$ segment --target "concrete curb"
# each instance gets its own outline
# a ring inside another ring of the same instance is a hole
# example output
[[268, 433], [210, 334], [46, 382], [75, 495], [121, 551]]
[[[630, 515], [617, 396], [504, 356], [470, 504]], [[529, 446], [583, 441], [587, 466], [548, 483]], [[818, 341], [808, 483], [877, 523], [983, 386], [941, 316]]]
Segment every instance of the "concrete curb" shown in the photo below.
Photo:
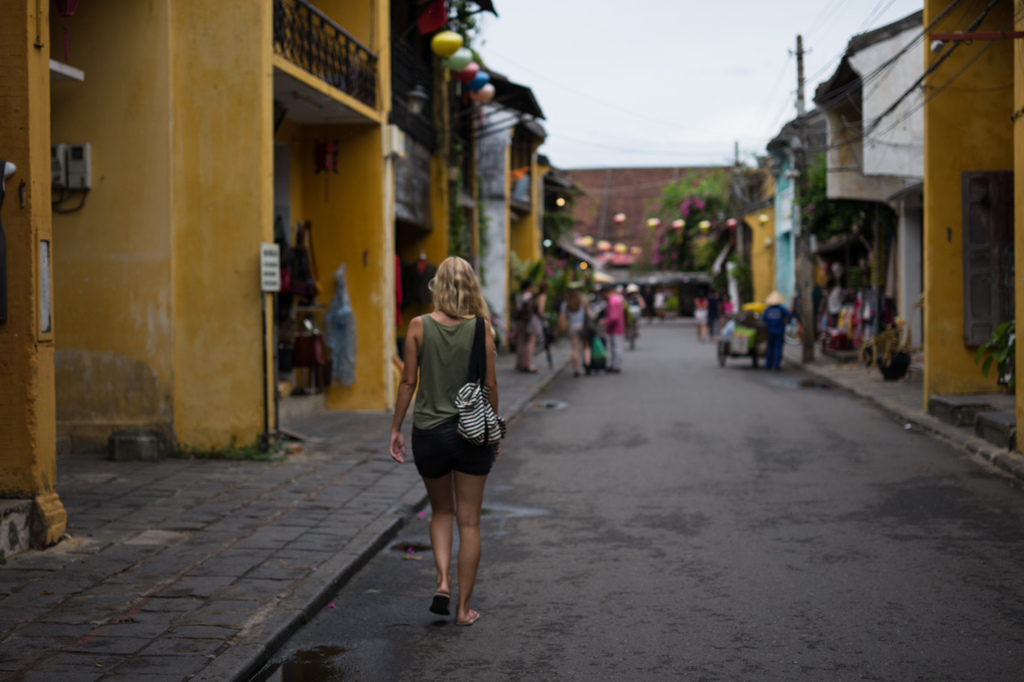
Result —
[[[299, 601], [282, 609], [274, 608], [266, 619], [251, 629], [251, 634], [230, 645], [191, 679], [197, 682], [247, 682], [265, 666], [289, 638], [329, 603], [330, 598], [393, 540], [411, 517], [427, 505], [428, 497], [416, 483], [388, 511], [359, 533], [331, 560], [310, 577], [296, 584], [288, 597], [280, 602], [283, 607], [285, 601]], [[523, 396], [500, 411], [503, 418], [511, 422], [543, 391], [559, 378], [572, 361], [569, 357], [539, 378]]]
[[795, 365], [802, 370], [835, 387], [870, 403], [892, 417], [914, 425], [935, 439], [973, 455], [979, 456], [1020, 481], [1024, 481], [1024, 455], [1002, 448], [974, 435], [962, 428], [948, 424], [931, 415], [919, 410], [913, 410], [897, 402], [876, 396], [848, 385], [825, 373], [813, 365]]

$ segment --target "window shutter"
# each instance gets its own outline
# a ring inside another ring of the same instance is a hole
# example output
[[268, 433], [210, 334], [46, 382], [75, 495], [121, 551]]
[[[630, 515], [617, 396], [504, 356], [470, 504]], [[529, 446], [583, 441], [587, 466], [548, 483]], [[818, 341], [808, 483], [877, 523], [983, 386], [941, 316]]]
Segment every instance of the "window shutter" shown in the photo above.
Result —
[[989, 171], [985, 172], [966, 172], [962, 174], [962, 210], [964, 305], [964, 340], [967, 347], [977, 347], [988, 341], [999, 324], [1014, 318], [1014, 237], [1013, 214], [1013, 171]]

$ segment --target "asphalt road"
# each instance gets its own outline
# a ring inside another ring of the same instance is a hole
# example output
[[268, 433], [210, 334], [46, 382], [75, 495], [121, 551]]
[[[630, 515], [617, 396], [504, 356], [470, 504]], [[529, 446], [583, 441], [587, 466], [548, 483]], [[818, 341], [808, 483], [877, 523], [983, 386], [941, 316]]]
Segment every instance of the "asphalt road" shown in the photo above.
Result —
[[[327, 608], [282, 648], [270, 680], [697, 680], [1024, 680], [1024, 498], [1009, 478], [835, 390], [811, 386], [796, 368], [770, 374], [738, 359], [719, 369], [711, 344], [697, 344], [691, 327], [644, 327], [636, 351], [627, 353], [622, 375], [560, 379], [542, 399], [567, 402], [566, 408], [529, 411], [514, 424], [488, 486], [483, 524], [484, 554], [473, 605], [483, 616], [472, 628], [459, 628], [427, 612], [434, 581], [431, 553], [386, 550], [354, 578]], [[399, 541], [429, 544], [426, 520], [412, 520]]]

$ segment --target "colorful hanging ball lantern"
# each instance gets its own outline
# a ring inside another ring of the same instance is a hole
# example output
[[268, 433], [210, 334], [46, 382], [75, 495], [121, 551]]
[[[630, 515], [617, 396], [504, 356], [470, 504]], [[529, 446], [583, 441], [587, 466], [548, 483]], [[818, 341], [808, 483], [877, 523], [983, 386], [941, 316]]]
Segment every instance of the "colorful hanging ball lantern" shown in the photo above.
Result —
[[606, 252], [612, 249], [612, 245], [609, 241], [605, 240], [601, 240], [597, 242], [597, 248], [599, 251]]
[[458, 72], [462, 70], [473, 61], [473, 55], [472, 51], [465, 47], [459, 47], [448, 59], [448, 67], [454, 72]]
[[457, 50], [463, 46], [463, 39], [459, 34], [452, 31], [443, 31], [436, 34], [431, 41], [431, 49], [437, 55], [443, 58], [447, 58], [453, 55]]
[[454, 74], [455, 79], [464, 84], [468, 84], [470, 82], [478, 75], [480, 68], [476, 62], [471, 62], [465, 67]]
[[631, 255], [635, 257], [639, 257], [642, 255], [643, 251], [642, 247], [634, 245], [634, 246], [630, 247], [629, 251]]
[[673, 228], [677, 231], [682, 230], [685, 226], [685, 220], [681, 219], [676, 219], [671, 224]]
[[731, 218], [726, 221], [726, 223], [727, 227], [731, 230], [735, 230], [735, 229], [737, 225], [738, 224], [736, 219]]
[[661, 224], [661, 220], [655, 217], [647, 219], [647, 225], [649, 229], [656, 230]]
[[614, 246], [615, 253], [620, 254], [625, 254], [628, 252], [628, 248], [626, 244], [622, 243], [616, 243]]
[[488, 83], [475, 92], [471, 92], [470, 96], [472, 100], [481, 104], [485, 104], [491, 101], [495, 97], [496, 91], [494, 85]]
[[617, 225], [621, 225], [625, 222], [626, 218], [626, 213], [617, 213], [613, 218], [614, 223]]
[[581, 240], [580, 245], [585, 248], [589, 248], [593, 246], [595, 239], [591, 236], [587, 235], [582, 237]]
[[490, 78], [486, 72], [481, 71], [466, 85], [471, 91], [476, 92], [482, 88], [489, 82]]
[[711, 226], [710, 220], [702, 220], [698, 225], [700, 230], [705, 232], [709, 230]]

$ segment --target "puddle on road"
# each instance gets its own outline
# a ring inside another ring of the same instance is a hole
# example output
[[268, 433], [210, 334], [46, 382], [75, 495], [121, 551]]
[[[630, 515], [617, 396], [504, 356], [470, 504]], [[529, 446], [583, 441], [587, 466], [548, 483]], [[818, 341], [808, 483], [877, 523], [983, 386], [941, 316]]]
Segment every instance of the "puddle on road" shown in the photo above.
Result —
[[551, 513], [547, 510], [532, 508], [510, 506], [497, 504], [488, 504], [481, 509], [481, 516], [485, 519], [498, 521], [498, 530], [493, 533], [494, 536], [503, 536], [510, 533], [506, 529], [508, 519], [535, 517], [545, 516]]
[[352, 678], [345, 670], [338, 659], [350, 649], [334, 646], [319, 646], [312, 649], [295, 651], [288, 660], [271, 669], [266, 675], [255, 678], [261, 682], [298, 682], [302, 681], [333, 682], [342, 682]]
[[549, 400], [544, 401], [536, 401], [530, 404], [527, 409], [531, 411], [548, 411], [564, 409], [570, 406], [568, 403], [563, 401]]
[[430, 544], [414, 542], [399, 542], [391, 547], [391, 550], [406, 553], [412, 553], [428, 551], [432, 550], [432, 546]]
[[834, 388], [832, 385], [822, 381], [813, 379], [788, 379], [784, 380], [771, 381], [772, 384], [786, 388], [820, 390], [831, 390]]

